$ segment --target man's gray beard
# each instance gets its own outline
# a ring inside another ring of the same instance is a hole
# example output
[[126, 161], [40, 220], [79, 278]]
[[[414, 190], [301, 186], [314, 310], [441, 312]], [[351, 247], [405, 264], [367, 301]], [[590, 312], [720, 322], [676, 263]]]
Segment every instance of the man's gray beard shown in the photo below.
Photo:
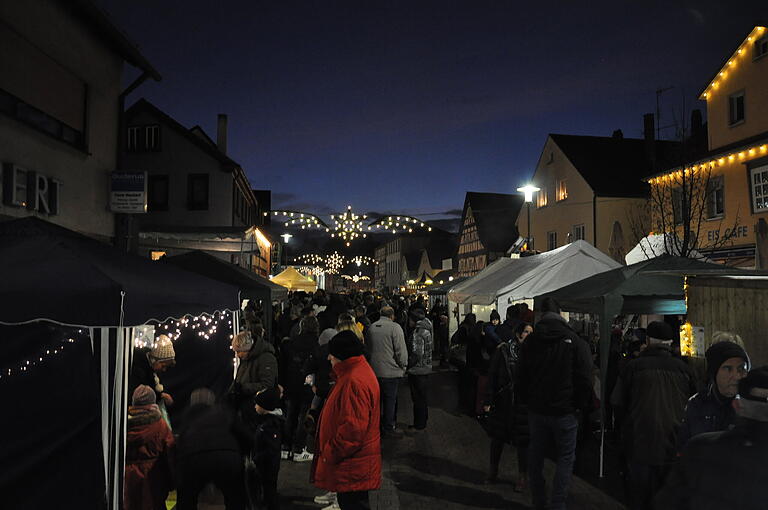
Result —
[[750, 419], [763, 422], [768, 422], [768, 402], [760, 402], [744, 399], [743, 398], [739, 400], [740, 408], [737, 413], [739, 416]]

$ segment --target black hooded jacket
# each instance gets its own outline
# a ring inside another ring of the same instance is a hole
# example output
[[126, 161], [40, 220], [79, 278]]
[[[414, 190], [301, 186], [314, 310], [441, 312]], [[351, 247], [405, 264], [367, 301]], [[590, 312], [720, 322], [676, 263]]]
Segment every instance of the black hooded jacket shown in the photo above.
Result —
[[523, 403], [527, 404], [531, 412], [549, 416], [561, 416], [589, 407], [592, 395], [592, 367], [591, 354], [588, 344], [573, 331], [559, 314], [546, 313], [536, 325], [533, 332], [521, 346], [516, 379], [516, 397]]

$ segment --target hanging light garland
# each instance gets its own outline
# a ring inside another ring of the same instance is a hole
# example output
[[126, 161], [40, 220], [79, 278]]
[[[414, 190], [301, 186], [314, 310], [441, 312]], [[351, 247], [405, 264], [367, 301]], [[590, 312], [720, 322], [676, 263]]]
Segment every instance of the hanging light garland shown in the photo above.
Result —
[[350, 259], [350, 263], [354, 263], [359, 267], [363, 265], [375, 265], [377, 262], [375, 258], [367, 256], [358, 255]]
[[341, 277], [345, 279], [351, 280], [356, 283], [359, 281], [363, 281], [370, 280], [370, 277], [366, 276], [354, 275], [347, 275], [341, 275]]
[[63, 337], [57, 342], [42, 348], [34, 355], [20, 362], [17, 362], [10, 366], [3, 367], [0, 371], [0, 380], [9, 379], [12, 377], [28, 373], [34, 368], [42, 365], [48, 360], [60, 355], [73, 344], [78, 340], [89, 338], [88, 332], [82, 329], [67, 328], [63, 328]]
[[213, 314], [203, 314], [199, 316], [187, 315], [179, 319], [171, 319], [151, 325], [134, 328], [134, 334], [133, 343], [135, 348], [155, 347], [155, 333], [165, 335], [172, 341], [178, 340], [183, 334], [191, 332], [201, 338], [208, 340], [221, 329], [230, 331], [229, 339], [233, 339], [232, 326], [232, 317], [226, 312], [217, 312]]
[[324, 263], [325, 259], [323, 256], [316, 254], [303, 254], [305, 255], [300, 255], [294, 258], [294, 262], [297, 262], [306, 265], [315, 266]]
[[282, 222], [285, 227], [299, 227], [304, 230], [309, 229], [325, 230], [332, 238], [339, 238], [348, 248], [355, 239], [366, 238], [369, 231], [378, 231], [384, 233], [412, 233], [417, 229], [433, 230], [425, 222], [412, 216], [404, 215], [385, 216], [365, 226], [363, 221], [368, 219], [367, 215], [357, 215], [349, 204], [343, 213], [330, 215], [332, 225], [327, 224], [319, 216], [306, 212], [286, 210], [277, 210], [265, 212], [264, 217], [271, 216]]

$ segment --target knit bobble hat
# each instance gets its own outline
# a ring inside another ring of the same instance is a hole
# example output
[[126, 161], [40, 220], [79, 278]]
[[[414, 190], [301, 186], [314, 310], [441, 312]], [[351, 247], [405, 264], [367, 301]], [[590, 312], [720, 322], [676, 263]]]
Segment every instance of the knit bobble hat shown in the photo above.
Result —
[[728, 341], [723, 341], [712, 344], [705, 353], [707, 369], [707, 375], [709, 380], [714, 380], [717, 373], [722, 364], [727, 360], [731, 358], [741, 358], [746, 362], [748, 370], [750, 362], [749, 358], [745, 350], [736, 343]]
[[352, 331], [341, 331], [332, 338], [329, 343], [329, 353], [336, 358], [343, 361], [351, 357], [359, 356], [363, 354], [363, 345], [357, 337]]
[[280, 404], [280, 396], [278, 390], [275, 388], [271, 388], [264, 390], [255, 395], [254, 400], [254, 404], [258, 405], [267, 411], [274, 411]]
[[243, 352], [250, 351], [252, 347], [254, 342], [251, 334], [247, 331], [244, 331], [237, 334], [232, 341], [232, 347], [235, 352]]
[[134, 391], [132, 397], [132, 405], [137, 406], [142, 406], [154, 404], [156, 403], [156, 395], [153, 389], [146, 385], [139, 385]]
[[167, 335], [159, 335], [156, 339], [154, 347], [151, 350], [149, 354], [153, 361], [157, 362], [170, 361], [175, 359], [175, 353], [172, 341]]

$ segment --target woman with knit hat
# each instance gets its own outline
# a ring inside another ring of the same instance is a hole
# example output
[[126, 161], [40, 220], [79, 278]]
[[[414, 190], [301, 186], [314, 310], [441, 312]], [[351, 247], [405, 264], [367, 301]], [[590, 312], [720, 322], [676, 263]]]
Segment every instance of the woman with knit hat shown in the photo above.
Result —
[[173, 487], [174, 438], [166, 422], [162, 418], [157, 404], [155, 391], [147, 385], [139, 385], [134, 391], [132, 397], [132, 406], [129, 406], [125, 457], [126, 461], [124, 491], [124, 510], [166, 510], [165, 501], [169, 492]]
[[255, 412], [253, 404], [253, 397], [262, 390], [277, 387], [278, 365], [274, 347], [264, 339], [264, 330], [260, 325], [256, 325], [252, 331], [243, 331], [234, 336], [231, 346], [239, 361], [236, 376], [228, 392], [229, 397], [236, 408], [240, 411], [243, 421], [252, 428], [254, 427]]
[[695, 395], [688, 401], [683, 422], [678, 432], [677, 448], [680, 452], [691, 438], [701, 433], [727, 430], [733, 426], [736, 417], [732, 402], [738, 391], [738, 382], [746, 376], [750, 367], [750, 361], [748, 355], [742, 346], [734, 342], [728, 341], [721, 341], [711, 345], [705, 354], [706, 360], [708, 385], [706, 390]]
[[141, 384], [147, 385], [155, 391], [156, 403], [164, 420], [170, 425], [167, 408], [173, 406], [174, 400], [165, 388], [160, 379], [160, 374], [175, 366], [175, 351], [171, 339], [166, 335], [161, 334], [155, 340], [151, 348], [143, 348], [135, 350], [129, 380], [129, 392], [133, 392]]

